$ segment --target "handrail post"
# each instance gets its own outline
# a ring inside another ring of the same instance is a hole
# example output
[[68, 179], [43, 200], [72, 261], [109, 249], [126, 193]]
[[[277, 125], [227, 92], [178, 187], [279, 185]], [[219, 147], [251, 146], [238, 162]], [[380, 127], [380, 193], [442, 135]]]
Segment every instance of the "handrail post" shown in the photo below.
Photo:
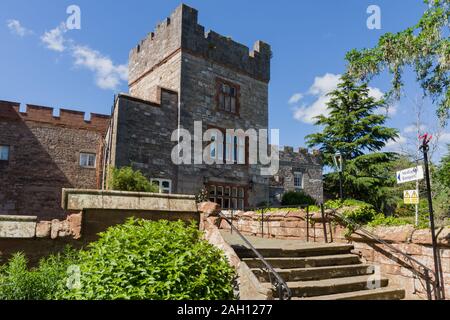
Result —
[[264, 210], [266, 209], [262, 208], [261, 213], [262, 211], [261, 218], [261, 237], [264, 238]]
[[231, 211], [231, 232], [230, 232], [232, 235], [233, 231], [233, 227], [234, 213], [234, 208], [232, 208]]
[[432, 296], [430, 284], [430, 279], [431, 281], [430, 276], [428, 270], [425, 269], [424, 271], [426, 279], [424, 280], [426, 280], [426, 284], [427, 296], [428, 300], [432, 300]]
[[321, 210], [321, 214], [322, 218], [323, 226], [324, 237], [325, 243], [328, 243], [327, 234], [326, 224], [324, 208], [323, 203], [320, 206]]
[[307, 206], [306, 209], [306, 222], [307, 236], [307, 240], [305, 241], [309, 242], [309, 206]]

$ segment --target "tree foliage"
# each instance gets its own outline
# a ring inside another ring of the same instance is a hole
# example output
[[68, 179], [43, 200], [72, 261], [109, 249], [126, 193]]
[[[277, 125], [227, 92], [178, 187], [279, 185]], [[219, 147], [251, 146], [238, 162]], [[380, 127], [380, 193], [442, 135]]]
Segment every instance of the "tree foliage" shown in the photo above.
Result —
[[113, 190], [124, 191], [147, 192], [151, 192], [158, 193], [160, 188], [152, 184], [139, 170], [134, 170], [130, 167], [123, 167], [121, 168], [111, 168], [110, 171], [109, 188]]
[[348, 62], [348, 71], [351, 76], [367, 81], [386, 70], [393, 76], [391, 89], [387, 96], [396, 99], [400, 97], [403, 82], [402, 77], [405, 67], [409, 66], [413, 67], [418, 81], [423, 89], [424, 95], [429, 95], [438, 106], [438, 113], [443, 122], [448, 118], [450, 107], [449, 77], [450, 63], [450, 41], [448, 37], [448, 29], [450, 13], [450, 0], [423, 0], [428, 7], [418, 23], [402, 32], [384, 34], [374, 48], [358, 50], [354, 49], [347, 53], [346, 58]]
[[440, 181], [440, 183], [450, 189], [450, 145], [448, 145], [448, 154], [444, 156], [441, 160], [441, 162], [436, 174], [436, 178]]
[[[344, 75], [337, 89], [329, 94], [331, 98], [328, 104], [329, 116], [318, 116], [315, 124], [322, 127], [322, 131], [306, 137], [307, 144], [311, 147], [320, 147], [324, 160], [324, 164], [333, 165], [333, 155], [338, 151], [342, 154], [345, 161], [345, 166], [343, 174], [345, 196], [361, 200], [370, 203], [380, 210], [384, 210], [387, 206], [392, 205], [388, 201], [388, 189], [394, 182], [394, 176], [390, 175], [389, 165], [397, 156], [393, 153], [379, 152], [386, 144], [390, 140], [398, 137], [398, 130], [383, 126], [388, 116], [381, 114], [377, 114], [377, 110], [385, 106], [384, 100], [377, 101], [369, 95], [369, 90], [367, 84], [357, 85], [348, 75]], [[331, 173], [325, 176], [325, 191], [337, 196], [339, 188], [339, 174]]]
[[398, 137], [398, 130], [383, 126], [387, 118], [386, 114], [376, 114], [377, 109], [384, 107], [385, 104], [383, 100], [376, 101], [373, 97], [369, 96], [369, 90], [367, 84], [357, 85], [348, 75], [344, 75], [336, 90], [328, 94], [331, 98], [328, 104], [329, 116], [322, 115], [318, 116], [315, 125], [323, 127], [321, 132], [306, 136], [307, 146], [314, 147], [319, 147], [324, 159], [324, 165], [330, 165], [334, 164], [332, 158], [335, 153], [340, 151], [346, 161], [354, 159], [368, 152], [373, 152], [382, 149], [389, 140], [394, 139]]

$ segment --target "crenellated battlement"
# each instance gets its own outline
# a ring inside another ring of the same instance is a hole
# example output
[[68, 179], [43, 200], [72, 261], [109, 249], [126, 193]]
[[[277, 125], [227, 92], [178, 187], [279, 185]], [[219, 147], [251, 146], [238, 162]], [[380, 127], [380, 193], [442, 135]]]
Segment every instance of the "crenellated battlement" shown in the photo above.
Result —
[[0, 101], [0, 120], [32, 121], [45, 123], [73, 128], [77, 128], [102, 132], [106, 132], [109, 125], [110, 116], [106, 115], [91, 113], [89, 120], [85, 120], [85, 113], [83, 112], [65, 109], [59, 109], [59, 116], [55, 116], [54, 113], [55, 109], [50, 107], [30, 104], [26, 104], [25, 109], [22, 113], [20, 110], [20, 103], [7, 101]]
[[198, 23], [198, 10], [182, 4], [167, 18], [156, 26], [155, 30], [147, 35], [145, 39], [141, 40], [137, 46], [131, 50], [129, 58], [129, 85], [132, 86], [146, 74], [150, 72], [158, 65], [181, 50], [189, 54], [200, 56], [244, 73], [259, 80], [267, 82], [270, 80], [270, 69], [271, 49], [269, 45], [261, 41], [255, 43], [252, 51], [246, 46], [213, 31], [205, 32], [205, 28]]
[[294, 159], [309, 159], [314, 162], [321, 162], [321, 152], [318, 150], [313, 149], [312, 152], [309, 152], [309, 149], [300, 147], [295, 149], [292, 147], [288, 146], [284, 146], [282, 149], [281, 146], [279, 152], [280, 160], [283, 161], [291, 161]]

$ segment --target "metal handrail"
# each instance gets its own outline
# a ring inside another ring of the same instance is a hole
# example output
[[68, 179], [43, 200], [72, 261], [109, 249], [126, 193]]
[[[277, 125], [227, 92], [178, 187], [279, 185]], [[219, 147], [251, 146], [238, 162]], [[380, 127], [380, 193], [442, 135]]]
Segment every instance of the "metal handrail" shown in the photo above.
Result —
[[[278, 273], [274, 269], [257, 250], [241, 233], [233, 224], [223, 213], [219, 213], [219, 217], [223, 219], [230, 225], [231, 229], [235, 231], [240, 237], [249, 247], [265, 266], [266, 270], [269, 274], [269, 279], [271, 283], [276, 289], [278, 293], [278, 297], [282, 300], [290, 300], [292, 296], [292, 292], [286, 283]], [[270, 272], [274, 277], [274, 282], [272, 282], [272, 277], [270, 276]]]
[[[440, 292], [442, 288], [438, 288], [436, 280], [437, 276], [435, 272], [416, 259], [392, 245], [382, 239], [373, 233], [362, 227], [363, 226], [347, 218], [343, 214], [338, 213], [336, 209], [330, 209], [332, 213], [330, 214], [350, 225], [352, 225], [355, 231], [359, 231], [368, 237], [386, 246], [393, 251], [394, 251], [402, 256], [412, 264], [412, 262], [416, 264], [423, 269], [423, 274], [421, 273], [413, 267], [412, 269], [415, 274], [423, 278], [427, 281], [427, 295], [429, 300], [432, 300], [431, 294], [431, 290], [429, 286], [430, 281], [432, 283], [436, 300], [440, 299]], [[430, 273], [432, 276], [431, 278]]]

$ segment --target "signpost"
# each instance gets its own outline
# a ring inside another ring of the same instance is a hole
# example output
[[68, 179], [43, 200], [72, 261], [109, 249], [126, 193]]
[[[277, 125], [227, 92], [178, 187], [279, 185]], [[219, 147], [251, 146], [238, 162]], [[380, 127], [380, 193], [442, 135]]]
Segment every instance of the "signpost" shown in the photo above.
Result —
[[405, 190], [404, 193], [404, 204], [419, 204], [419, 194], [418, 190]]
[[411, 168], [400, 171], [398, 171], [396, 175], [397, 179], [397, 183], [400, 184], [408, 182], [417, 181], [424, 179], [424, 171], [422, 166], [419, 166]]
[[[444, 284], [441, 266], [440, 255], [439, 251], [437, 248], [437, 241], [435, 229], [434, 214], [433, 209], [430, 177], [429, 166], [428, 154], [429, 150], [429, 144], [433, 136], [426, 134], [421, 136], [422, 144], [420, 149], [423, 153], [424, 159], [424, 163], [426, 176], [427, 194], [429, 210], [430, 225], [432, 241], [433, 255], [435, 267], [435, 277], [436, 287], [435, 294], [437, 300], [445, 299], [445, 289], [440, 285]], [[423, 171], [422, 174], [423, 177]]]

